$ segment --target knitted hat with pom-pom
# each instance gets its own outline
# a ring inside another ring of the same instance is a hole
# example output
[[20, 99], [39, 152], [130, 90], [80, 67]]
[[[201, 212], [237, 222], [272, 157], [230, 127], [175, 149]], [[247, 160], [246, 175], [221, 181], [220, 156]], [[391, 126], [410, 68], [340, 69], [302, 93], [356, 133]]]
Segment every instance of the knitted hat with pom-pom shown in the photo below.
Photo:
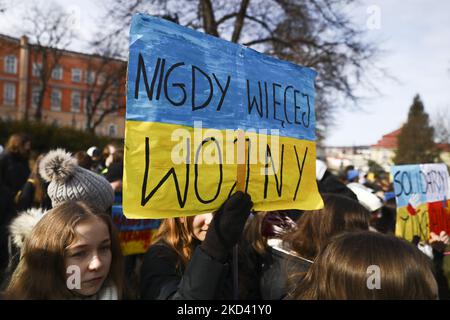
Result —
[[33, 228], [37, 223], [43, 217], [46, 212], [41, 208], [31, 208], [26, 211], [18, 213], [17, 217], [13, 220], [9, 226], [10, 235], [12, 244], [19, 248], [22, 248], [26, 238], [31, 232]]
[[108, 181], [103, 177], [95, 173], [78, 166], [76, 159], [71, 156], [71, 154], [62, 149], [57, 149], [49, 152], [41, 161], [39, 168], [39, 173], [49, 184], [47, 192], [52, 202], [52, 206], [55, 207], [64, 202], [70, 200], [87, 202], [104, 212], [108, 210], [112, 205], [114, 201], [114, 192]]

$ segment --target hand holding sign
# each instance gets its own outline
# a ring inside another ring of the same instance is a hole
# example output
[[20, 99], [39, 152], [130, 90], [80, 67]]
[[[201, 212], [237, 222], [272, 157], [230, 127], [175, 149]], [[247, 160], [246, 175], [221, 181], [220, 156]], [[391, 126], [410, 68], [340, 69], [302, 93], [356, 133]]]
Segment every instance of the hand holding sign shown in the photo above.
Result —
[[439, 235], [438, 235], [433, 232], [430, 233], [430, 238], [429, 242], [431, 245], [436, 251], [443, 252], [445, 251], [446, 247], [450, 242], [450, 238], [449, 237], [445, 231], [441, 231]]
[[206, 237], [201, 246], [204, 251], [209, 255], [222, 262], [226, 261], [228, 256], [231, 252], [232, 247], [238, 242], [243, 230], [253, 204], [249, 195], [241, 192], [237, 192], [223, 204], [216, 214], [210, 224]]

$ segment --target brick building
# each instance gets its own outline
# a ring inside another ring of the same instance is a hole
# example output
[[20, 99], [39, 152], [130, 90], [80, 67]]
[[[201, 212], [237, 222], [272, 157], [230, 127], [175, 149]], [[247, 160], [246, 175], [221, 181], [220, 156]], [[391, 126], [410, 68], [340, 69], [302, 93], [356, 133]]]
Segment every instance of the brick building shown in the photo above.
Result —
[[[91, 115], [92, 123], [96, 122], [104, 113], [102, 122], [96, 127], [95, 132], [100, 135], [123, 138], [125, 121], [125, 73], [113, 70], [126, 70], [126, 61], [64, 50], [52, 50], [58, 53], [57, 63], [53, 64], [46, 82], [46, 89], [42, 90], [42, 81], [40, 76], [43, 69], [41, 56], [42, 48], [29, 43], [27, 37], [23, 36], [19, 39], [0, 35], [0, 118], [7, 120], [33, 119], [39, 100], [40, 91], [42, 95], [42, 121], [60, 126], [65, 126], [83, 130], [87, 128], [88, 115]], [[119, 78], [111, 82], [112, 74], [120, 74]]]

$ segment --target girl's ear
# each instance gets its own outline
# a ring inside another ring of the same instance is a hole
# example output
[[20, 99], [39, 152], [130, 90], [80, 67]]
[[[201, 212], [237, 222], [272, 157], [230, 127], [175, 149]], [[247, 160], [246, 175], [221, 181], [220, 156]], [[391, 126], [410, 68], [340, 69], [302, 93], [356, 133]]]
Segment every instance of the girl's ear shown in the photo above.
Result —
[[186, 221], [186, 217], [182, 216], [184, 217], [179, 217], [179, 221], [182, 223], [185, 223]]

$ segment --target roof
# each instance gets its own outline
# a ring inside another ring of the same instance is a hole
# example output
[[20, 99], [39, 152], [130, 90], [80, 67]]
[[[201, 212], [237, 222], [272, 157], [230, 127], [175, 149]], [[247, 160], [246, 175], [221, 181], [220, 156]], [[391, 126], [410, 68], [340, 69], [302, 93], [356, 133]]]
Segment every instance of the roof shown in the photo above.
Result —
[[[374, 148], [395, 149], [397, 148], [397, 138], [401, 131], [401, 128], [396, 130], [382, 136], [382, 138], [375, 144], [371, 146]], [[450, 144], [446, 143], [437, 143], [436, 146], [440, 151], [445, 152], [450, 152]]]
[[0, 34], [0, 39], [11, 42], [15, 42], [16, 44], [20, 44], [20, 40], [16, 38], [12, 37], [2, 34]]
[[401, 132], [401, 128], [398, 129], [382, 136], [382, 138], [374, 145], [371, 146], [375, 148], [395, 149], [397, 148], [397, 138], [400, 132]]
[[[66, 55], [76, 56], [80, 56], [86, 58], [93, 58], [91, 57], [98, 58], [102, 58], [104, 57], [98, 54], [90, 54], [81, 52], [73, 51], [62, 49], [57, 49], [61, 52]], [[20, 39], [9, 36], [2, 34], [0, 34], [0, 39], [4, 40], [18, 44], [20, 44]], [[111, 58], [111, 60], [114, 60], [121, 63], [126, 63], [127, 61], [117, 58]], [[30, 43], [28, 44], [33, 47], [38, 47], [38, 45]]]

